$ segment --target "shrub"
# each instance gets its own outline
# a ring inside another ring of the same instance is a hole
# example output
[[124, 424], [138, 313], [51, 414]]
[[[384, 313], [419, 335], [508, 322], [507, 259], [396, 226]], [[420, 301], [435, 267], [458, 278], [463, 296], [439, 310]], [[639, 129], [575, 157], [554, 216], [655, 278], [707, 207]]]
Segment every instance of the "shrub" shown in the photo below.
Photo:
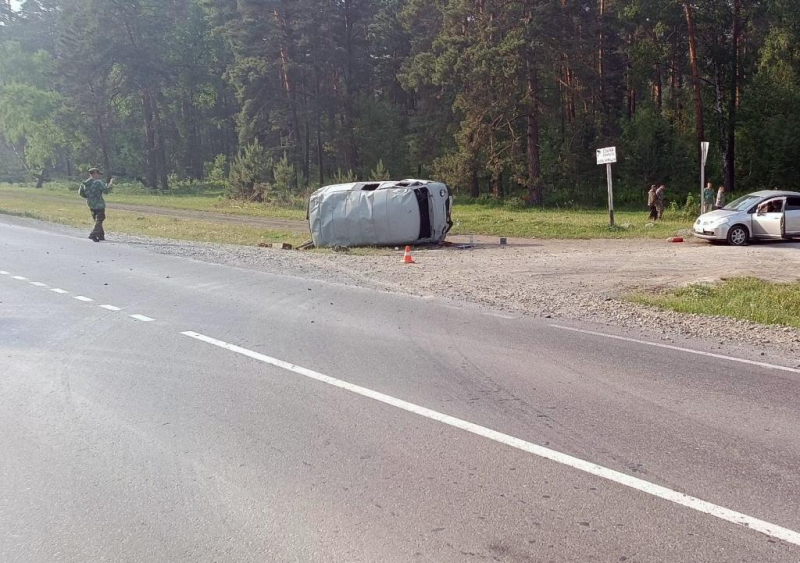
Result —
[[504, 203], [504, 207], [508, 209], [515, 210], [522, 210], [527, 207], [527, 203], [523, 198], [519, 197], [511, 197], [506, 199]]
[[376, 165], [375, 169], [371, 170], [369, 179], [373, 181], [386, 181], [390, 180], [390, 176], [389, 172], [384, 165], [383, 161], [381, 158]]
[[237, 156], [231, 164], [229, 176], [229, 193], [234, 198], [252, 201], [263, 201], [270, 189], [270, 182], [273, 165], [272, 159], [256, 139], [242, 148]]
[[293, 165], [290, 163], [285, 152], [283, 156], [273, 167], [273, 174], [275, 181], [275, 188], [280, 191], [281, 195], [286, 196], [292, 193], [296, 178], [295, 170]]
[[222, 182], [227, 178], [228, 172], [228, 165], [227, 156], [223, 154], [219, 154], [211, 161], [204, 163], [204, 177], [209, 180], [213, 181]]

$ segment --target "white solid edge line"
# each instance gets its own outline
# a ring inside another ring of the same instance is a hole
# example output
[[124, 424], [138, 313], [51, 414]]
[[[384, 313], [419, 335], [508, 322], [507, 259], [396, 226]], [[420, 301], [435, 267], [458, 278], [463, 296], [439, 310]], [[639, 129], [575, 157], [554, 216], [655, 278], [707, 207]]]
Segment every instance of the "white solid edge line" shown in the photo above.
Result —
[[132, 318], [139, 321], [146, 322], [152, 322], [155, 320], [146, 316], [137, 314], [132, 314], [134, 315], [128, 315]]
[[116, 307], [112, 305], [100, 305], [101, 308], [114, 312], [122, 311], [121, 310], [121, 308]]
[[92, 302], [95, 300], [84, 296], [75, 296], [74, 299], [84, 302]]
[[12, 276], [12, 279], [20, 281], [28, 281], [28, 278], [21, 276]]
[[50, 290], [52, 291], [59, 294], [65, 294], [69, 293], [68, 291], [58, 288], [54, 288]]
[[213, 338], [187, 330], [182, 335], [222, 348], [306, 377], [447, 425], [529, 453], [630, 488], [759, 532], [771, 537], [800, 546], [800, 532], [779, 526], [635, 477], [496, 431], [366, 388], [353, 384]]
[[613, 335], [592, 331], [551, 324], [552, 328], [595, 336], [661, 348], [730, 361], [776, 370], [800, 374], [800, 369], [784, 366], [740, 358], [671, 345], [646, 341], [632, 338]]

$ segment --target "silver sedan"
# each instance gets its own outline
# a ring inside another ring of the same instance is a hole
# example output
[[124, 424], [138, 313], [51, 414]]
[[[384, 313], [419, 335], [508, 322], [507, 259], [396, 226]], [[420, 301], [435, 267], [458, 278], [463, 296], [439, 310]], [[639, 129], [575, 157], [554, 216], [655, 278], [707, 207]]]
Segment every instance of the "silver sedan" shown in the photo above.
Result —
[[800, 238], [800, 193], [787, 191], [760, 191], [739, 198], [724, 207], [702, 215], [695, 222], [693, 230], [696, 237], [712, 241], [725, 241], [732, 245], [741, 246], [755, 239], [785, 239]]

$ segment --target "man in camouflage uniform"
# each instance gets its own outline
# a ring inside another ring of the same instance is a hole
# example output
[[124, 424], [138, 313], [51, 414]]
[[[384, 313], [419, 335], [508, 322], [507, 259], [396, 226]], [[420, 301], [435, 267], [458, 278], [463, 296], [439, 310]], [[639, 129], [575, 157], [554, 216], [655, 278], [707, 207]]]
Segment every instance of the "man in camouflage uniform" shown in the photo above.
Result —
[[93, 168], [89, 170], [90, 177], [82, 183], [78, 194], [87, 199], [87, 203], [96, 224], [88, 237], [95, 242], [99, 242], [105, 240], [103, 225], [105, 218], [105, 210], [106, 204], [103, 195], [110, 193], [113, 183], [113, 179], [107, 184], [101, 180], [102, 172], [97, 168]]

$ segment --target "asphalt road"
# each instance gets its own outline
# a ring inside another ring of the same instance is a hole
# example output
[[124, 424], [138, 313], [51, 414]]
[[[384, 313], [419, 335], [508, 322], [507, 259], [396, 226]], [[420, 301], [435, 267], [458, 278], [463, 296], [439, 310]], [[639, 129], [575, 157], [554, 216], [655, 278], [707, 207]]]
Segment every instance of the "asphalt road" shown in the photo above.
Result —
[[95, 562], [569, 562], [800, 561], [800, 370], [787, 361], [785, 369], [606, 337], [607, 330], [563, 322], [509, 317], [482, 309], [233, 268], [155, 254], [129, 244], [95, 242], [0, 217], [0, 562]]

